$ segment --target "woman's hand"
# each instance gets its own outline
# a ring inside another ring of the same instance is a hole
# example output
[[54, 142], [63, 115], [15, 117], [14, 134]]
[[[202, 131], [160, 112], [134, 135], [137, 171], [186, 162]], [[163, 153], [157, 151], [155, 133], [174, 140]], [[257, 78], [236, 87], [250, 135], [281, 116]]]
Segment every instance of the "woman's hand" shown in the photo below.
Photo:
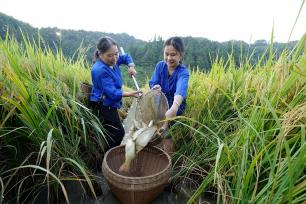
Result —
[[130, 96], [133, 97], [137, 98], [141, 96], [143, 92], [140, 90], [136, 91], [134, 91], [130, 92]]
[[177, 112], [179, 108], [182, 103], [183, 99], [183, 97], [179, 95], [175, 95], [174, 98], [173, 103], [170, 109], [165, 113], [165, 117], [168, 118], [172, 118], [176, 116], [177, 114]]
[[176, 116], [178, 109], [178, 107], [177, 106], [173, 106], [165, 113], [165, 117], [168, 118], [172, 118]]
[[152, 89], [153, 90], [157, 90], [161, 91], [161, 86], [158, 84], [157, 84], [153, 86]]
[[136, 91], [132, 91], [128, 92], [124, 91], [123, 93], [123, 97], [133, 97], [137, 98], [141, 96], [143, 92], [140, 90]]
[[135, 68], [135, 66], [129, 66], [128, 71], [128, 73], [130, 77], [135, 76], [136, 76], [137, 72]]

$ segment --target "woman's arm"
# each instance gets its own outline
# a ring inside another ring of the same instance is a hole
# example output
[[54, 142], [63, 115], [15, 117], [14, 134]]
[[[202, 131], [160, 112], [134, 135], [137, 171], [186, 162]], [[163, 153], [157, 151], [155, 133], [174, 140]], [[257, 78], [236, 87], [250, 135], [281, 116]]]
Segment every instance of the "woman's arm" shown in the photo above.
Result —
[[132, 58], [129, 54], [125, 54], [123, 55], [119, 55], [119, 57], [117, 63], [119, 65], [124, 64], [128, 66], [128, 72], [129, 76], [135, 75], [133, 76], [135, 76], [137, 72], [136, 73], [135, 65]]
[[181, 73], [179, 74], [176, 84], [176, 90], [174, 95], [179, 95], [183, 97], [183, 101], [185, 98], [186, 100], [188, 87], [189, 77], [189, 72], [187, 69], [185, 70]]
[[115, 84], [112, 78], [108, 73], [104, 72], [101, 73], [100, 83], [102, 84], [103, 90], [103, 95], [105, 95], [110, 99], [114, 101], [117, 101], [122, 99], [123, 93], [121, 89], [116, 88]]
[[177, 114], [177, 112], [183, 101], [187, 96], [188, 85], [189, 77], [189, 73], [187, 69], [186, 68], [178, 77], [178, 79], [176, 85], [176, 91], [174, 97], [173, 103], [169, 110], [166, 113], [166, 118], [168, 118], [175, 117]]
[[123, 97], [133, 97], [138, 98], [142, 92], [143, 91], [140, 90], [136, 91], [132, 91], [128, 92], [124, 91], [123, 93]]
[[174, 98], [174, 100], [172, 105], [169, 110], [165, 113], [166, 118], [171, 118], [176, 116], [177, 114], [177, 110], [178, 112], [179, 108], [183, 101], [183, 97], [180, 95], [175, 95]]
[[119, 57], [117, 61], [118, 66], [119, 65], [124, 64], [130, 66], [134, 65], [135, 67], [135, 65], [132, 58], [129, 54], [125, 54], [123, 55], [119, 55]]

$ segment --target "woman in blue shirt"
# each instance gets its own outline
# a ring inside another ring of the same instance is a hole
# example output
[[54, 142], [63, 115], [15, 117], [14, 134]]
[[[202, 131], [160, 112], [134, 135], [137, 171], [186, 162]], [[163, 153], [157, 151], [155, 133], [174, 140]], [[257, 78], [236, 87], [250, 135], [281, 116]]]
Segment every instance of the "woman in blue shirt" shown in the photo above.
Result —
[[110, 148], [121, 144], [125, 132], [120, 120], [117, 109], [121, 108], [122, 104], [122, 97], [138, 97], [140, 92], [141, 91], [136, 91], [126, 92], [122, 90], [122, 77], [119, 65], [123, 64], [128, 65], [128, 72], [130, 76], [136, 74], [135, 66], [130, 55], [127, 54], [123, 55], [119, 55], [117, 43], [111, 38], [107, 37], [102, 37], [97, 44], [97, 50], [95, 54], [95, 62], [91, 69], [91, 75], [93, 86], [91, 95], [89, 101], [92, 108], [97, 114], [101, 121], [106, 132], [109, 137], [107, 142]]
[[[167, 98], [170, 109], [165, 114], [166, 118], [171, 118], [177, 116], [182, 115], [186, 107], [186, 101], [188, 86], [189, 76], [189, 72], [186, 66], [182, 64], [182, 62], [184, 51], [184, 46], [181, 38], [177, 37], [172, 37], [165, 41], [164, 46], [164, 61], [160, 61], [156, 66], [152, 76], [149, 82], [150, 88], [160, 90], [164, 93]], [[171, 153], [173, 150], [173, 143], [171, 138], [164, 140], [164, 148], [167, 152]]]

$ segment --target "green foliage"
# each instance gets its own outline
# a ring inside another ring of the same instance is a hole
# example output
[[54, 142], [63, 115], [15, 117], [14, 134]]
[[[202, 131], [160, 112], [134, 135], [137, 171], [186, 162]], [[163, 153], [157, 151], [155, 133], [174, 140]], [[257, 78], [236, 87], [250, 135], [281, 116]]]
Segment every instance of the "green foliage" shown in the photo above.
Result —
[[209, 74], [198, 71], [192, 72], [189, 87], [187, 102], [188, 106], [184, 118], [178, 119], [176, 125], [170, 130], [175, 141], [176, 151], [174, 158], [175, 178], [180, 181], [192, 181], [197, 184], [198, 188], [191, 197], [188, 203], [193, 203], [206, 191], [211, 191], [215, 193], [214, 197], [217, 203], [303, 203], [306, 199], [305, 195], [306, 189], [305, 177], [306, 147], [305, 139], [306, 109], [306, 33], [291, 53], [284, 51], [278, 60], [274, 60], [275, 54], [271, 47], [269, 59], [254, 69], [247, 63], [237, 69], [235, 61], [232, 57], [226, 61], [219, 59], [213, 65]]

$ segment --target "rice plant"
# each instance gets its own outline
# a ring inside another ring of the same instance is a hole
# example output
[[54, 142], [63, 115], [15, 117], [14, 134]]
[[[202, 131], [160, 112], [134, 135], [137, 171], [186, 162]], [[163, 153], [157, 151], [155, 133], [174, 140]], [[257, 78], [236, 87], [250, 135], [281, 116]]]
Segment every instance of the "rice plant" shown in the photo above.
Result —
[[[176, 118], [176, 123], [170, 131], [175, 143], [176, 151], [173, 157], [174, 173], [173, 179], [179, 182], [189, 181], [196, 187], [188, 202], [194, 203], [207, 191], [212, 192], [217, 203], [301, 203], [306, 201], [305, 165], [306, 161], [305, 133], [306, 115], [306, 34], [292, 52], [284, 51], [276, 62], [271, 46], [267, 52], [271, 53], [265, 64], [262, 60], [255, 68], [248, 63], [248, 58], [239, 68], [231, 57], [226, 61], [217, 58], [208, 74], [196, 70], [192, 72], [189, 87], [185, 116]], [[104, 130], [97, 117], [77, 97], [80, 82], [90, 82], [89, 68], [81, 54], [75, 63], [64, 57], [59, 49], [55, 54], [39, 39], [37, 44], [32, 43], [24, 36], [23, 44], [18, 44], [13, 37], [8, 37], [0, 42], [0, 202], [26, 202], [29, 198], [37, 199], [42, 192], [47, 191], [47, 200], [65, 199], [69, 204], [69, 196], [65, 187], [66, 181], [79, 181], [90, 194], [96, 197], [92, 163], [100, 166], [106, 145]], [[127, 110], [131, 101], [126, 100], [123, 110]]]
[[174, 168], [175, 172], [174, 179], [191, 181], [197, 185], [197, 189], [190, 198], [188, 203], [194, 203], [208, 191], [213, 193], [214, 200], [218, 203], [301, 203], [306, 201], [306, 190], [305, 175], [306, 153], [305, 133], [306, 113], [306, 33], [292, 52], [284, 51], [279, 59], [275, 61], [272, 53], [267, 63], [255, 68], [247, 64], [237, 68], [231, 58], [225, 62], [219, 58], [213, 65], [210, 73], [202, 73], [198, 71], [194, 71], [191, 76], [187, 101], [188, 106], [185, 116], [177, 118], [176, 125], [170, 130], [176, 145], [176, 153], [174, 157]]
[[28, 197], [32, 198], [38, 195], [43, 188], [48, 187], [48, 197], [55, 199], [55, 195], [62, 196], [69, 203], [69, 198], [63, 184], [64, 180], [77, 180], [87, 185], [89, 194], [96, 196], [93, 184], [93, 172], [96, 167], [91, 165], [96, 163], [100, 165], [106, 145], [106, 136], [98, 118], [80, 101], [76, 97], [81, 82], [90, 80], [88, 65], [84, 64], [85, 60], [80, 56], [75, 63], [63, 57], [60, 50], [54, 53], [44, 45], [39, 37], [38, 44], [33, 44], [24, 34], [24, 41], [20, 44], [16, 42], [12, 36], [0, 41], [0, 84], [1, 90], [0, 107], [1, 111], [0, 120], [0, 199], [4, 201], [26, 201]]

